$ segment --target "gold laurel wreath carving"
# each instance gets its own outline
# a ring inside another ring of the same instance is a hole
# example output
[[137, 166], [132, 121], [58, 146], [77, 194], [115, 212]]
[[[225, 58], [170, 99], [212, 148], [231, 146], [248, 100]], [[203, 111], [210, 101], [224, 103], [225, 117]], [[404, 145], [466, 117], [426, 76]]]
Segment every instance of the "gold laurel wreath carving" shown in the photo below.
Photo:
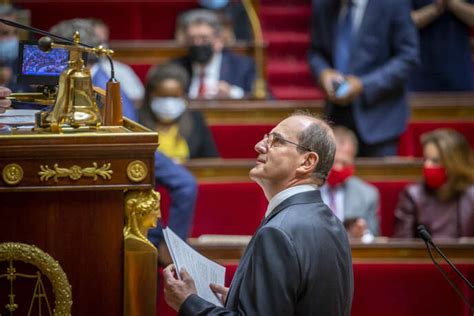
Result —
[[53, 259], [50, 255], [33, 245], [11, 242], [6, 243], [0, 243], [0, 261], [21, 261], [36, 266], [50, 281], [52, 285], [55, 298], [55, 306], [53, 311], [53, 315], [58, 316], [71, 316], [72, 296], [72, 291], [69, 282], [65, 273], [57, 261]]
[[72, 180], [78, 180], [82, 177], [92, 177], [95, 182], [98, 178], [98, 176], [102, 177], [105, 180], [110, 180], [114, 170], [109, 170], [111, 166], [111, 163], [104, 164], [102, 167], [98, 168], [98, 164], [95, 162], [93, 162], [93, 167], [81, 168], [80, 166], [74, 165], [69, 168], [60, 168], [57, 163], [53, 165], [53, 169], [50, 169], [48, 165], [41, 165], [40, 167], [41, 171], [38, 172], [41, 181], [47, 181], [52, 178], [53, 178], [55, 182], [58, 182], [58, 178], [63, 178], [68, 177]]

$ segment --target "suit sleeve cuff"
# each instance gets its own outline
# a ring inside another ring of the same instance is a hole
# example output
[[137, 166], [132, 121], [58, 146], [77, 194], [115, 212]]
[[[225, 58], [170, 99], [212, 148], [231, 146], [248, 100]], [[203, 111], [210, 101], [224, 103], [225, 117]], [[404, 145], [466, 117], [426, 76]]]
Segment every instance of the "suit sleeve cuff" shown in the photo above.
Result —
[[196, 315], [198, 311], [205, 310], [212, 304], [203, 299], [197, 295], [195, 294], [191, 294], [191, 295], [187, 297], [185, 301], [180, 306], [178, 315], [181, 316], [191, 316]]

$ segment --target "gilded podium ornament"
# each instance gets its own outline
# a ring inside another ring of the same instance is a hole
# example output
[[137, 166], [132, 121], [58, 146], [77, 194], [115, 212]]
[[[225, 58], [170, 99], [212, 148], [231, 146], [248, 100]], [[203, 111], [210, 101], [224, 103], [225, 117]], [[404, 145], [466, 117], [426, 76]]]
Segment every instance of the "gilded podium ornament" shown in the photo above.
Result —
[[127, 167], [127, 175], [130, 181], [137, 183], [143, 181], [146, 177], [148, 173], [148, 169], [145, 163], [139, 160], [135, 160], [135, 161], [130, 162]]
[[10, 185], [15, 185], [19, 183], [23, 178], [24, 173], [22, 167], [16, 163], [12, 163], [7, 165], [3, 168], [3, 170], [2, 174], [4, 182]]
[[[21, 261], [33, 265], [39, 270], [36, 275], [40, 281], [40, 275], [45, 275], [49, 280], [52, 286], [55, 299], [55, 303], [52, 314], [55, 316], [71, 316], [72, 296], [71, 286], [66, 275], [57, 261], [53, 259], [50, 255], [33, 245], [11, 242], [6, 243], [0, 243], [0, 261], [9, 261], [9, 267], [5, 275], [0, 274], [0, 279], [3, 275], [11, 284], [10, 289], [12, 292], [14, 288], [13, 283], [17, 278], [29, 278], [34, 277], [17, 271], [12, 262]], [[11, 292], [9, 296], [9, 302], [5, 307], [9, 310], [11, 315], [18, 307], [14, 299], [16, 294]], [[42, 297], [46, 296], [43, 293]]]
[[48, 165], [41, 165], [40, 167], [41, 171], [37, 173], [39, 174], [41, 182], [45, 182], [52, 178], [53, 178], [55, 182], [58, 182], [58, 178], [68, 177], [72, 180], [78, 180], [84, 177], [92, 177], [95, 182], [99, 176], [105, 180], [110, 180], [114, 170], [109, 170], [111, 166], [111, 163], [104, 164], [103, 166], [99, 168], [97, 163], [93, 162], [93, 167], [81, 168], [80, 166], [74, 165], [69, 168], [60, 168], [58, 164], [54, 164], [53, 169], [50, 169]]

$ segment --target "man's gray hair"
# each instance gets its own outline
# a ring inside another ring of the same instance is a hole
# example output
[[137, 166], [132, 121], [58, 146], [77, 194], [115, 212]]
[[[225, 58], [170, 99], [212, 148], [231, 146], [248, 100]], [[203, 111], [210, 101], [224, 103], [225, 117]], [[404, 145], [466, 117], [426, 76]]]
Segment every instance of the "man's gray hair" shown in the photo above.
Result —
[[191, 10], [181, 15], [178, 20], [178, 28], [184, 32], [190, 25], [203, 23], [208, 25], [213, 28], [216, 33], [222, 32], [223, 26], [222, 19], [214, 12], [210, 10], [204, 9], [194, 9], [196, 10]]
[[297, 111], [292, 114], [292, 116], [308, 116], [317, 119], [317, 121], [309, 126], [297, 136], [300, 145], [318, 154], [319, 160], [317, 165], [313, 173], [313, 177], [320, 179], [325, 182], [332, 167], [334, 161], [336, 146], [334, 135], [330, 126], [323, 120], [305, 111]]
[[50, 29], [51, 33], [67, 38], [72, 40], [76, 30], [80, 33], [80, 42], [86, 44], [93, 46], [97, 46], [101, 44], [100, 41], [95, 32], [95, 25], [93, 20], [89, 19], [75, 18], [77, 19], [64, 20], [55, 25]]

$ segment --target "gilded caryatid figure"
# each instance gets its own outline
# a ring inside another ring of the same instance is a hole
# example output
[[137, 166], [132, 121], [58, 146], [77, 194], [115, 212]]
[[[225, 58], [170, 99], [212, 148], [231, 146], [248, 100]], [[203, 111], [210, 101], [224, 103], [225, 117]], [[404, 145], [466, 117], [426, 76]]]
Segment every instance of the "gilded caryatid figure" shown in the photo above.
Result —
[[124, 232], [124, 254], [125, 258], [124, 273], [124, 292], [125, 301], [124, 310], [124, 315], [129, 316], [134, 315], [147, 316], [156, 315], [157, 273], [157, 263], [158, 253], [156, 247], [146, 238], [148, 230], [157, 226], [157, 220], [161, 217], [160, 208], [160, 194], [152, 190], [135, 190], [126, 192], [125, 203], [125, 211], [127, 219], [127, 223]]

